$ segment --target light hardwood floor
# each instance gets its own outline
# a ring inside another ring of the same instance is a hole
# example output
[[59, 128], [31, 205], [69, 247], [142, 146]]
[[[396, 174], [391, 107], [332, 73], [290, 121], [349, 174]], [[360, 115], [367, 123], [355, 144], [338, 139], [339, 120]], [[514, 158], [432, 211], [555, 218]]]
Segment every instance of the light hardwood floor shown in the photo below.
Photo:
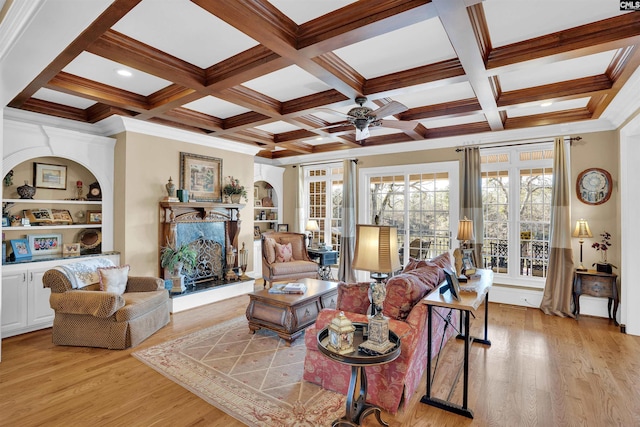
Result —
[[[543, 315], [539, 309], [490, 304], [489, 347], [474, 344], [472, 348], [469, 407], [476, 413], [473, 421], [418, 402], [425, 391], [425, 385], [412, 397], [406, 410], [394, 415], [384, 413], [382, 418], [395, 426], [640, 426], [640, 338], [622, 334], [609, 320], [582, 316], [579, 321]], [[130, 354], [134, 350], [113, 351], [100, 349], [53, 346], [51, 342], [51, 329], [47, 329], [3, 340], [0, 368], [0, 426], [220, 426], [231, 427], [243, 425], [141, 363]], [[170, 324], [141, 344], [136, 350], [160, 343], [244, 314], [249, 296], [242, 296], [173, 315]], [[434, 384], [436, 396], [445, 397], [451, 380], [462, 360], [462, 341], [452, 340], [443, 351]], [[482, 319], [476, 319], [472, 327], [476, 335], [481, 333]], [[453, 399], [461, 403], [461, 383], [456, 388]], [[376, 426], [375, 417], [368, 417], [365, 426]]]

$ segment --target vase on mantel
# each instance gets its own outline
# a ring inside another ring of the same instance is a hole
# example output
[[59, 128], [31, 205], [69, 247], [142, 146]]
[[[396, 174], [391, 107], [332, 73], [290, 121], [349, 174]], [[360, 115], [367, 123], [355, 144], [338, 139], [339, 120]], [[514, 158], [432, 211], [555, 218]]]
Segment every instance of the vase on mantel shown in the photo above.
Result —
[[231, 196], [230, 194], [231, 203], [238, 204], [240, 203], [241, 199], [241, 194], [232, 194]]

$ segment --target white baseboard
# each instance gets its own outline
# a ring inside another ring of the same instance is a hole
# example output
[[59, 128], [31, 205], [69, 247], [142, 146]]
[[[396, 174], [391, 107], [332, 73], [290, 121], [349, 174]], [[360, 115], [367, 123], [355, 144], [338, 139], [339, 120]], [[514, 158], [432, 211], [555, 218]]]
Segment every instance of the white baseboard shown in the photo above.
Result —
[[220, 301], [237, 296], [250, 293], [254, 291], [255, 280], [252, 280], [214, 287], [208, 290], [185, 295], [176, 296], [172, 296], [171, 301], [171, 313], [175, 313], [179, 312], [200, 306]]
[[[543, 289], [526, 289], [500, 285], [493, 285], [489, 294], [489, 301], [491, 302], [536, 308], [540, 306], [543, 295]], [[589, 296], [580, 296], [580, 314], [598, 317], [608, 318], [608, 298], [597, 298]], [[618, 320], [620, 317], [620, 310], [618, 310]]]

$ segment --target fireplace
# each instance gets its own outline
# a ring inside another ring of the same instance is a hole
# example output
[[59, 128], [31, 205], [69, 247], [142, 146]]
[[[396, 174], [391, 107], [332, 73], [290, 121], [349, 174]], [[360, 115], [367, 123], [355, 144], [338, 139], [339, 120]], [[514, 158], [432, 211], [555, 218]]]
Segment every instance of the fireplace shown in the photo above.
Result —
[[194, 248], [198, 254], [196, 269], [185, 277], [188, 292], [233, 283], [238, 280], [228, 274], [229, 268], [237, 267], [237, 262], [230, 266], [226, 262], [228, 250], [237, 252], [238, 246], [237, 240], [240, 228], [239, 209], [242, 205], [205, 202], [186, 203], [166, 202], [160, 202], [162, 229], [160, 235], [161, 242], [160, 246], [188, 244]]

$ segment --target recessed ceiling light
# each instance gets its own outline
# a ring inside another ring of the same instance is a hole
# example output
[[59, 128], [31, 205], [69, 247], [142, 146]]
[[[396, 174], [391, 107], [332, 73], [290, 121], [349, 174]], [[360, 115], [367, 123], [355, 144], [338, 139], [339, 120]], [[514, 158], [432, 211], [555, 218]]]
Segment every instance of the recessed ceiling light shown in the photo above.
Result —
[[323, 137], [316, 137], [315, 139], [316, 141], [320, 141], [323, 140]]
[[124, 69], [117, 69], [116, 72], [119, 75], [125, 77], [130, 77], [133, 75], [131, 71]]
[[539, 105], [542, 107], [547, 107], [552, 105], [553, 103], [550, 101], [546, 101], [548, 102], [543, 102], [543, 103]]

